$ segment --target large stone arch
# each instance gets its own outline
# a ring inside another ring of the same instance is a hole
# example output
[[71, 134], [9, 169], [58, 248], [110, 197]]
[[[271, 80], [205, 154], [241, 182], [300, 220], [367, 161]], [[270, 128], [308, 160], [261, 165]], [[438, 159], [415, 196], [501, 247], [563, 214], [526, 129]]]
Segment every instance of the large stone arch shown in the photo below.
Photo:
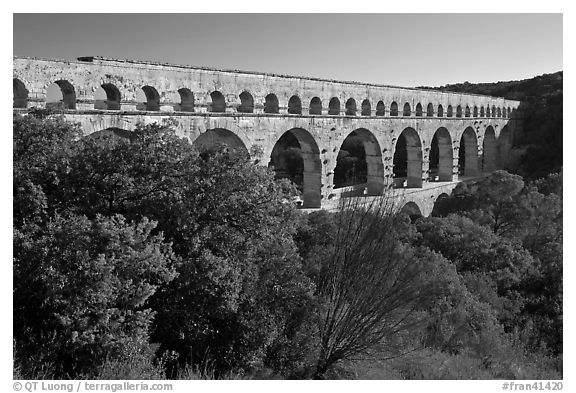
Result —
[[436, 181], [444, 182], [453, 180], [453, 154], [452, 139], [448, 130], [444, 127], [440, 127], [435, 132], [431, 142], [429, 161], [429, 181], [433, 182]]
[[28, 100], [28, 95], [29, 93], [24, 83], [20, 80], [16, 78], [13, 78], [13, 108], [27, 108]]
[[207, 130], [201, 134], [193, 141], [193, 145], [199, 150], [204, 151], [213, 149], [223, 144], [234, 150], [241, 150], [248, 153], [248, 149], [240, 137], [233, 132], [225, 128], [213, 128]]
[[423, 214], [422, 210], [415, 201], [407, 201], [399, 211], [400, 214], [405, 214], [407, 215], [413, 220], [423, 216]]
[[447, 193], [443, 192], [436, 197], [432, 210], [431, 215], [434, 216], [438, 216], [440, 215], [440, 211], [443, 203], [449, 196]]
[[467, 127], [463, 133], [460, 140], [458, 165], [459, 167], [459, 175], [466, 176], [477, 176], [479, 172], [478, 161], [478, 145], [476, 133], [472, 127]]
[[[321, 204], [322, 166], [320, 158], [320, 152], [317, 144], [313, 136], [306, 130], [302, 128], [293, 128], [283, 133], [275, 143], [270, 156], [270, 166], [274, 167], [278, 177], [285, 177], [292, 178], [302, 192], [303, 202], [302, 208], [319, 208]], [[288, 173], [284, 174], [279, 172], [286, 169], [285, 163], [281, 161], [286, 150], [286, 146], [299, 150], [301, 161], [301, 180], [296, 176], [292, 176]]]
[[110, 83], [103, 83], [97, 90], [94, 97], [94, 109], [109, 110], [120, 110], [121, 106], [121, 94], [118, 88], [114, 84]]
[[69, 81], [65, 80], [59, 80], [47, 87], [46, 100], [46, 108], [65, 109], [69, 109], [73, 110], [76, 109], [76, 95], [74, 87]]
[[420, 138], [417, 132], [413, 128], [409, 127], [404, 129], [397, 139], [394, 148], [393, 162], [394, 182], [394, 186], [398, 188], [403, 188], [405, 182], [407, 188], [422, 188], [422, 146]]
[[380, 144], [374, 134], [370, 131], [364, 128], [359, 128], [349, 133], [340, 145], [336, 166], [334, 170], [334, 187], [337, 188], [351, 184], [337, 185], [336, 180], [337, 172], [340, 172], [343, 165], [343, 159], [342, 154], [343, 148], [353, 137], [356, 142], [360, 142], [363, 150], [360, 154], [364, 157], [357, 157], [365, 163], [366, 177], [366, 191], [368, 195], [382, 195], [384, 190], [384, 168]]
[[482, 171], [489, 173], [494, 171], [497, 167], [497, 148], [495, 132], [493, 126], [488, 126], [484, 134], [483, 146], [482, 163]]

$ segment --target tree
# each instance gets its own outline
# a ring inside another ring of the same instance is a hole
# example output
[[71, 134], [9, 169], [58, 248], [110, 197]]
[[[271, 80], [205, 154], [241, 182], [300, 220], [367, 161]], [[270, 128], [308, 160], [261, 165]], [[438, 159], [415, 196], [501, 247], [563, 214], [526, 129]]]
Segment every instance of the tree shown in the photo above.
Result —
[[156, 224], [145, 219], [137, 223], [129, 223], [120, 215], [109, 218], [98, 216], [92, 221], [82, 216], [56, 217], [42, 227], [34, 224], [26, 225], [14, 231], [14, 337], [20, 362], [28, 371], [38, 364], [53, 364], [53, 378], [73, 378], [82, 375], [90, 377], [105, 360], [120, 358], [137, 343], [141, 349], [145, 349], [154, 312], [150, 307], [149, 299], [160, 285], [170, 282], [175, 276], [174, 264], [178, 262], [169, 245], [164, 243], [161, 235], [150, 235]]
[[396, 215], [389, 200], [383, 199], [366, 207], [361, 207], [353, 202], [342, 206], [337, 213], [331, 214], [331, 222], [327, 223], [325, 213], [310, 217], [309, 225], [317, 230], [306, 229], [300, 234], [301, 239], [309, 239], [310, 233], [326, 233], [313, 248], [307, 245], [305, 267], [316, 283], [316, 294], [319, 304], [318, 325], [319, 345], [315, 377], [320, 377], [338, 361], [368, 354], [376, 348], [392, 350], [414, 328], [421, 325], [425, 319], [424, 309], [449, 288], [451, 282], [458, 281], [455, 271], [442, 257], [422, 247], [411, 247], [409, 243], [402, 241], [410, 235], [402, 232], [410, 227], [405, 215]]

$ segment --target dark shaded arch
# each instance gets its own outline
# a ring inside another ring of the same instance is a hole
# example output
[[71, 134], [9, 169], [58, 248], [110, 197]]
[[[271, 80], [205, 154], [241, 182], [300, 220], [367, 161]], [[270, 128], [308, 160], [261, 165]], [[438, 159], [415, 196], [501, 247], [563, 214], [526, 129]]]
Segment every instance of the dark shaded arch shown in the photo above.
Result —
[[337, 188], [361, 184], [366, 184], [366, 190], [368, 195], [382, 195], [384, 188], [384, 169], [381, 148], [376, 138], [373, 133], [366, 129], [361, 128], [355, 130], [349, 134], [343, 142], [338, 153], [337, 162], [334, 172], [334, 187]]
[[395, 101], [391, 103], [390, 108], [390, 116], [398, 116], [398, 105]]
[[22, 81], [16, 78], [13, 78], [13, 108], [27, 108], [29, 92]]
[[480, 109], [480, 117], [484, 117], [485, 115], [485, 110], [483, 106], [481, 106]]
[[174, 106], [174, 111], [187, 112], [194, 112], [194, 95], [192, 91], [188, 88], [179, 88], [178, 91], [180, 98], [180, 102]]
[[486, 108], [486, 114], [485, 112], [486, 117], [490, 117], [491, 115], [490, 108], [488, 105]]
[[269, 93], [265, 98], [264, 109], [264, 113], [279, 113], [279, 103], [278, 99], [276, 95], [272, 93]]
[[398, 188], [403, 188], [405, 182], [407, 188], [418, 188], [422, 187], [422, 146], [420, 138], [417, 132], [412, 127], [407, 127], [399, 136], [395, 144], [393, 160], [394, 186]]
[[301, 100], [298, 96], [294, 95], [289, 99], [288, 104], [288, 113], [291, 114], [302, 114], [302, 107]]
[[203, 152], [210, 151], [216, 148], [220, 145], [226, 145], [229, 149], [236, 150], [240, 150], [246, 152], [248, 155], [248, 150], [241, 138], [228, 129], [220, 128], [213, 128], [215, 129], [210, 129], [203, 133], [194, 140], [193, 144], [199, 151]]
[[52, 86], [56, 85], [58, 87], [54, 89], [59, 91], [60, 96], [53, 99], [47, 96], [46, 106], [47, 108], [62, 109], [76, 109], [76, 99], [75, 90], [72, 84], [65, 80], [58, 80], [51, 85], [47, 90], [52, 90]]
[[318, 97], [313, 97], [310, 102], [309, 110], [309, 114], [312, 115], [321, 115], [322, 113], [322, 102], [320, 98]]
[[463, 133], [460, 141], [458, 165], [459, 169], [459, 175], [466, 176], [476, 176], [479, 174], [478, 157], [478, 146], [476, 133], [475, 133], [473, 128], [467, 127]]
[[473, 108], [473, 117], [478, 117], [478, 108], [479, 107], [475, 106]]
[[427, 106], [427, 117], [433, 117], [434, 113], [434, 110], [432, 102], [431, 104], [430, 102]]
[[482, 167], [482, 172], [493, 172], [497, 167], [497, 153], [496, 138], [494, 129], [492, 126], [488, 126], [485, 132], [483, 142]]
[[336, 97], [332, 97], [329, 102], [329, 109], [328, 114], [331, 115], [339, 115], [340, 113], [340, 100]]
[[114, 85], [110, 83], [106, 83], [101, 85], [100, 89], [101, 94], [101, 98], [98, 98], [98, 91], [95, 95], [94, 105], [94, 109], [109, 110], [120, 110], [121, 95], [119, 89]]
[[492, 117], [496, 117], [496, 108], [494, 104], [492, 107], [492, 112], [491, 110]]
[[403, 116], [411, 116], [411, 107], [409, 103], [405, 103], [403, 109]]
[[465, 107], [465, 111], [464, 116], [466, 117], [470, 117], [471, 113], [470, 108], [468, 105]]
[[362, 102], [361, 107], [361, 115], [364, 116], [371, 116], [371, 104], [369, 100], [368, 99], [364, 99]]
[[443, 112], [443, 107], [440, 103], [438, 106], [437, 113], [437, 117], [443, 117], [444, 113]]
[[462, 117], [462, 109], [461, 105], [458, 105], [456, 109], [456, 117]]
[[447, 110], [446, 117], [453, 117], [453, 109], [451, 105], [448, 105]]
[[422, 110], [422, 106], [419, 102], [416, 106], [415, 112], [415, 116], [420, 116], [420, 118], [423, 114]]
[[253, 113], [254, 111], [254, 100], [252, 94], [247, 91], [243, 91], [239, 96], [240, 100], [240, 105], [237, 109], [238, 112], [243, 113]]
[[511, 109], [509, 106], [507, 109], [507, 117], [510, 118], [511, 114]]
[[431, 214], [431, 216], [436, 217], [441, 216], [441, 211], [446, 209], [444, 205], [448, 202], [449, 195], [446, 193], [441, 193], [435, 200]]
[[498, 118], [502, 117], [502, 114], [501, 109], [499, 106], [497, 109], [497, 116], [495, 117], [500, 117]]
[[157, 91], [154, 87], [146, 85], [142, 87], [140, 94], [143, 93], [143, 98], [141, 94], [139, 98], [137, 94], [137, 100], [138, 100], [136, 108], [137, 110], [148, 111], [160, 111], [160, 97]]
[[508, 165], [509, 161], [509, 156], [512, 146], [512, 135], [510, 129], [506, 124], [502, 129], [497, 139], [497, 149], [498, 159], [497, 166], [502, 169], [506, 169]]
[[376, 106], [376, 116], [385, 116], [385, 105], [383, 101], [378, 101], [378, 102]]
[[269, 166], [273, 168], [277, 178], [287, 178], [294, 182], [302, 194], [303, 203], [302, 207], [309, 208], [318, 208], [321, 204], [321, 181], [322, 165], [320, 159], [320, 153], [316, 142], [311, 134], [306, 130], [299, 128], [294, 128], [285, 132], [276, 142], [272, 151]]
[[355, 116], [357, 111], [356, 102], [353, 98], [349, 98], [346, 102], [345, 107], [345, 114], [348, 116]]
[[82, 139], [98, 139], [110, 141], [113, 141], [113, 143], [124, 141], [129, 141], [133, 136], [133, 132], [131, 131], [115, 127], [110, 127], [105, 129], [93, 132], [83, 137]]
[[208, 109], [209, 112], [221, 113], [225, 112], [226, 108], [226, 104], [224, 95], [219, 91], [214, 91], [210, 94], [211, 100], [211, 102]]
[[423, 216], [421, 211], [418, 205], [414, 202], [410, 201], [411, 202], [408, 202], [400, 209], [399, 213], [402, 214], [408, 215], [412, 221], [413, 221]]
[[435, 133], [432, 140], [429, 158], [429, 181], [433, 182], [436, 181], [444, 182], [445, 181], [453, 181], [453, 153], [452, 140], [449, 132], [446, 128], [442, 127], [435, 131]]

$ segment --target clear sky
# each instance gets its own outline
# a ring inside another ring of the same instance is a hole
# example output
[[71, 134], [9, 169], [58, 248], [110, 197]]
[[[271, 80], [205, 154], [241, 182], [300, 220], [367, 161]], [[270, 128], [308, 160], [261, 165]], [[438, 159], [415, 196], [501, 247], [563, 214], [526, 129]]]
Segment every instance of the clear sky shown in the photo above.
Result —
[[434, 86], [459, 82], [491, 82], [522, 79], [563, 70], [562, 41], [562, 14], [13, 14], [13, 52], [18, 56], [73, 59], [80, 56], [100, 55], [105, 57], [139, 59], [171, 63], [287, 74], [405, 86]]

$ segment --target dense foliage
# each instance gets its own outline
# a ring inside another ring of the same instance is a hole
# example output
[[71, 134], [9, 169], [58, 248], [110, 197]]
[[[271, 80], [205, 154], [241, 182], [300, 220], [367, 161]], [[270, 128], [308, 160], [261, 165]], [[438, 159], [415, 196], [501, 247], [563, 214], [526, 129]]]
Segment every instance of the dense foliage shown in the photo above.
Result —
[[177, 137], [169, 124], [139, 125], [133, 132], [110, 131], [83, 137], [77, 126], [49, 113], [34, 111], [27, 115], [14, 115], [14, 360], [20, 378], [139, 378], [242, 377], [321, 378], [365, 376], [366, 364], [390, 371], [383, 377], [404, 378], [555, 378], [561, 376], [562, 342], [562, 179], [559, 173], [531, 183], [505, 172], [497, 172], [480, 182], [458, 186], [450, 197], [438, 202], [432, 217], [415, 219], [401, 214], [386, 195], [367, 209], [353, 203], [342, 205], [338, 213], [322, 211], [302, 215], [293, 205], [297, 189], [286, 180], [275, 180], [274, 171], [252, 162], [246, 153], [222, 146], [199, 153], [187, 140]]

